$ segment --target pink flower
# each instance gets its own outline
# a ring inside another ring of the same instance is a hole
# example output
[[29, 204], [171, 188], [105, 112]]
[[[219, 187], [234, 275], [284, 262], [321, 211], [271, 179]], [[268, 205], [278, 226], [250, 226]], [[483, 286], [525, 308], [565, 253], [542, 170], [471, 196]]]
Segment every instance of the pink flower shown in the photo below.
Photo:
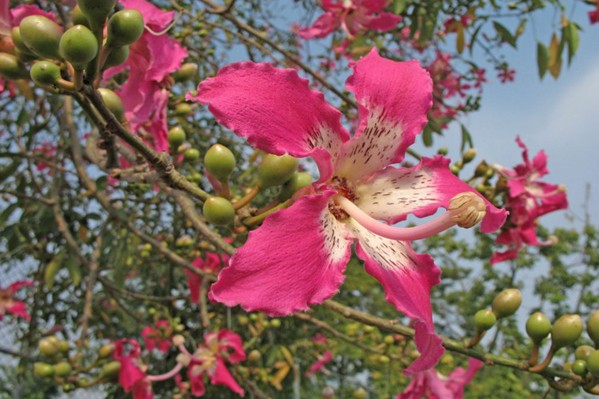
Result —
[[[125, 392], [133, 392], [133, 399], [153, 399], [153, 394], [151, 382], [147, 377], [146, 373], [141, 369], [146, 367], [141, 362], [140, 356], [141, 350], [138, 342], [132, 339], [127, 339], [123, 338], [115, 342], [115, 351], [112, 357], [121, 363], [121, 367], [119, 371], [119, 385], [123, 388]], [[129, 347], [128, 351], [125, 349]]]
[[321, 372], [325, 370], [325, 365], [333, 360], [333, 356], [331, 351], [326, 351], [311, 365], [306, 373], [306, 377], [310, 377], [316, 373]]
[[125, 104], [126, 116], [132, 130], [143, 136], [146, 132], [152, 137], [143, 137], [152, 144], [157, 151], [168, 151], [168, 143], [167, 138], [168, 130], [166, 114], [171, 83], [169, 78], [170, 74], [180, 68], [182, 62], [187, 56], [187, 51], [176, 41], [163, 32], [173, 20], [174, 12], [165, 12], [144, 0], [121, 0], [120, 3], [126, 8], [135, 9], [142, 13], [147, 28], [139, 40], [130, 47], [130, 54], [128, 60], [122, 65], [108, 69], [103, 76], [107, 78], [128, 68], [129, 77], [118, 92]]
[[350, 39], [362, 31], [367, 30], [374, 30], [384, 32], [389, 31], [395, 28], [402, 17], [383, 11], [388, 0], [344, 0], [340, 2], [329, 0], [322, 0], [322, 8], [326, 11], [314, 23], [311, 27], [303, 28], [297, 31], [299, 36], [305, 39], [324, 38], [341, 27]]
[[171, 338], [173, 331], [169, 321], [165, 320], [159, 320], [155, 322], [154, 327], [146, 326], [143, 330], [141, 334], [144, 338], [147, 349], [151, 351], [157, 349], [164, 353], [168, 352], [172, 345]]
[[200, 344], [191, 357], [188, 367], [188, 377], [191, 383], [191, 391], [194, 396], [204, 396], [205, 390], [204, 375], [209, 378], [211, 384], [226, 386], [234, 392], [243, 397], [244, 391], [237, 383], [226, 367], [226, 363], [235, 364], [240, 362], [246, 358], [241, 339], [237, 334], [225, 329], [221, 329], [218, 333], [210, 333], [205, 335], [205, 345]]
[[[291, 206], [268, 217], [260, 228], [250, 233], [247, 242], [231, 259], [229, 266], [222, 270], [210, 293], [212, 298], [229, 306], [240, 304], [246, 310], [259, 310], [271, 315], [286, 315], [324, 301], [334, 295], [343, 281], [353, 242], [358, 241], [356, 253], [365, 263], [366, 271], [380, 281], [386, 292], [386, 299], [406, 315], [416, 320], [416, 344], [422, 355], [407, 371], [414, 372], [433, 367], [443, 352], [439, 337], [434, 334], [429, 289], [439, 283], [440, 271], [429, 255], [415, 254], [409, 240], [424, 238], [455, 225], [457, 214], [476, 203], [473, 222], [483, 216], [482, 232], [498, 230], [505, 218], [505, 211], [497, 209], [449, 171], [447, 158], [424, 159], [415, 168], [396, 168], [388, 165], [403, 161], [405, 152], [427, 121], [426, 115], [431, 103], [431, 81], [428, 73], [415, 62], [399, 62], [383, 59], [374, 51], [353, 65], [354, 72], [347, 82], [347, 88], [355, 94], [359, 105], [359, 128], [352, 139], [340, 122], [341, 113], [326, 102], [322, 93], [310, 90], [308, 82], [300, 78], [294, 70], [273, 68], [270, 64], [238, 63], [221, 69], [217, 76], [200, 83], [197, 97], [187, 96], [207, 105], [219, 122], [260, 149], [270, 153], [315, 158], [321, 178]], [[410, 214], [421, 217], [433, 215], [440, 207], [451, 208], [445, 215], [413, 229], [400, 229], [375, 220], [380, 218], [391, 225], [403, 220]], [[459, 194], [468, 197], [466, 208], [460, 208], [457, 201], [449, 202]]]
[[516, 141], [521, 149], [524, 163], [517, 165], [511, 170], [498, 165], [494, 166], [507, 181], [507, 191], [506, 207], [510, 213], [509, 220], [496, 240], [498, 244], [509, 246], [510, 248], [503, 252], [496, 252], [491, 259], [491, 264], [517, 258], [519, 250], [524, 244], [536, 246], [549, 245], [555, 243], [551, 240], [545, 241], [539, 241], [536, 232], [537, 219], [545, 214], [568, 207], [567, 197], [563, 186], [541, 182], [540, 178], [548, 174], [547, 163], [547, 156], [542, 150], [530, 161], [526, 145], [517, 136]]
[[[229, 259], [228, 255], [208, 252], [205, 256], [205, 260], [200, 257], [196, 258], [192, 263], [193, 266], [206, 272], [215, 274], [221, 269], [221, 265], [228, 263]], [[190, 299], [192, 303], [199, 303], [202, 278], [202, 276], [185, 269], [188, 279], [188, 284], [190, 292]]]
[[467, 371], [462, 368], [457, 368], [448, 376], [444, 376], [432, 369], [414, 375], [411, 382], [403, 393], [399, 394], [396, 399], [420, 399], [424, 398], [431, 399], [462, 399], [465, 386], [470, 383], [478, 371], [484, 364], [481, 360], [469, 358]]
[[56, 151], [56, 147], [54, 143], [49, 142], [45, 142], [40, 145], [34, 148], [33, 148], [32, 152], [40, 158], [36, 162], [36, 169], [41, 172], [50, 167], [43, 159], [49, 159], [55, 156]]
[[588, 12], [590, 23], [591, 24], [599, 23], [599, 2], [597, 2], [596, 7], [596, 9]]
[[500, 68], [497, 75], [501, 82], [502, 83], [513, 82], [515, 79], [515, 75], [516, 71], [506, 66]]
[[1, 321], [6, 313], [10, 313], [17, 317], [21, 317], [28, 321], [30, 320], [30, 315], [28, 314], [26, 304], [15, 297], [15, 295], [21, 288], [31, 286], [35, 283], [31, 280], [23, 280], [15, 282], [4, 289], [0, 287], [0, 319]]

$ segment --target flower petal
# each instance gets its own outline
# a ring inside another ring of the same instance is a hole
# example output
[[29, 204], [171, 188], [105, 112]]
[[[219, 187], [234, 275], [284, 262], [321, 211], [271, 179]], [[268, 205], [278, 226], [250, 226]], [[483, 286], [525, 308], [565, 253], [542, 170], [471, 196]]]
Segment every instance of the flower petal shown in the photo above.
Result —
[[219, 385], [223, 385], [228, 387], [234, 392], [242, 396], [244, 395], [244, 391], [238, 384], [228, 370], [221, 357], [217, 357], [216, 360], [214, 372], [211, 374], [209, 374], [210, 378], [212, 384]]
[[482, 196], [473, 188], [451, 173], [448, 166], [450, 161], [440, 155], [433, 158], [422, 158], [421, 163], [415, 167], [410, 169], [389, 167], [381, 171], [360, 180], [355, 188], [358, 198], [355, 202], [362, 210], [374, 218], [384, 220], [392, 224], [405, 219], [409, 213], [419, 217], [424, 217], [432, 215], [441, 207], [447, 208], [451, 199], [456, 195], [463, 192], [475, 192], [484, 200], [487, 207], [487, 212], [481, 223], [481, 231], [490, 232], [497, 230], [505, 221], [507, 214], [505, 210], [497, 208]]
[[312, 26], [298, 30], [297, 34], [304, 39], [323, 38], [339, 28], [340, 24], [339, 15], [333, 12], [325, 12], [314, 22]]
[[354, 73], [347, 81], [346, 87], [354, 93], [359, 105], [359, 127], [356, 136], [344, 145], [336, 168], [342, 176], [352, 179], [369, 174], [390, 164], [400, 162], [404, 157], [406, 149], [412, 144], [427, 122], [427, 113], [432, 103], [432, 83], [429, 73], [415, 61], [398, 62], [382, 58], [374, 48], [369, 54], [354, 64]]
[[230, 306], [239, 304], [248, 311], [260, 310], [270, 315], [284, 315], [301, 310], [306, 310], [310, 305], [320, 303], [332, 296], [337, 290], [344, 278], [343, 272], [350, 257], [350, 241], [346, 237], [346, 230], [330, 213], [327, 206], [330, 198], [335, 192], [329, 191], [321, 195], [308, 195], [301, 198], [293, 205], [268, 217], [260, 228], [251, 232], [245, 245], [231, 258], [230, 265], [220, 272], [217, 282], [212, 285], [210, 293], [212, 299]]
[[439, 360], [444, 352], [440, 338], [435, 334], [432, 318], [432, 311], [430, 299], [430, 291], [432, 287], [440, 282], [440, 270], [429, 255], [419, 255], [415, 253], [408, 242], [394, 241], [375, 235], [358, 224], [350, 221], [353, 232], [359, 240], [357, 247], [357, 254], [359, 258], [365, 261], [365, 270], [382, 284], [386, 294], [386, 300], [396, 306], [396, 308], [411, 318], [416, 319], [415, 330], [415, 343], [421, 355], [404, 373], [411, 374], [433, 367]]
[[368, 29], [382, 32], [386, 32], [392, 30], [396, 28], [398, 23], [402, 20], [402, 17], [391, 13], [383, 13], [378, 16], [372, 18], [369, 22], [367, 26]]
[[[217, 337], [219, 344], [219, 349], [222, 354], [227, 354], [227, 358], [228, 362], [234, 364], [243, 361], [246, 357], [243, 347], [243, 344], [240, 336], [233, 332], [226, 329], [221, 329], [218, 333]], [[232, 350], [232, 352], [228, 352], [228, 348]]]
[[238, 135], [246, 138], [250, 144], [267, 152], [279, 155], [286, 153], [298, 157], [313, 156], [319, 166], [322, 179], [326, 179], [330, 173], [331, 156], [335, 157], [342, 142], [348, 140], [349, 135], [340, 123], [341, 113], [326, 102], [322, 93], [310, 89], [307, 80], [299, 78], [296, 71], [291, 69], [278, 69], [267, 63], [258, 63], [245, 62], [232, 64], [221, 69], [217, 75], [200, 83], [197, 96], [193, 97], [188, 94], [187, 99], [207, 104], [219, 123], [234, 131]]

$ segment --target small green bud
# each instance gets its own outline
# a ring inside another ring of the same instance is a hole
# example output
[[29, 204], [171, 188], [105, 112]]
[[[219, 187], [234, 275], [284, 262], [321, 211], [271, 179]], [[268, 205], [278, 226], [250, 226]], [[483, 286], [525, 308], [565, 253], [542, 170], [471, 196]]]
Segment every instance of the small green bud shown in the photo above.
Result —
[[56, 343], [56, 345], [58, 349], [61, 353], [68, 353], [70, 349], [69, 343], [65, 340], [57, 340]]
[[52, 62], [48, 61], [39, 61], [34, 64], [31, 68], [30, 74], [32, 79], [36, 84], [41, 85], [53, 86], [61, 77], [60, 71], [60, 67]]
[[221, 197], [212, 197], [205, 201], [203, 208], [203, 213], [207, 221], [218, 226], [225, 226], [230, 225], [233, 223], [235, 215], [235, 210], [230, 201]]
[[496, 316], [494, 312], [488, 309], [482, 309], [477, 311], [474, 317], [475, 324], [477, 332], [481, 332], [486, 331], [493, 327], [496, 322]]
[[251, 351], [250, 351], [247, 358], [250, 363], [257, 363], [261, 360], [262, 356], [261, 352], [255, 349]]
[[179, 103], [181, 104], [177, 104], [174, 111], [174, 115], [177, 116], [186, 116], [190, 114], [191, 112], [191, 107], [189, 104], [185, 103]]
[[552, 329], [551, 323], [549, 319], [541, 312], [536, 312], [530, 315], [526, 323], [526, 331], [528, 335], [534, 343], [538, 344], [550, 334]]
[[270, 320], [270, 327], [274, 328], [278, 328], [281, 327], [281, 320], [279, 319], [274, 319]]
[[195, 162], [199, 159], [200, 155], [199, 150], [195, 148], [188, 148], [184, 153], [184, 161], [191, 162]]
[[183, 128], [179, 127], [180, 126], [175, 126], [169, 130], [167, 137], [168, 142], [170, 147], [172, 151], [176, 151], [179, 147], [181, 145], [185, 142], [186, 138], [186, 134]]
[[78, 5], [75, 5], [71, 11], [71, 15], [72, 19], [74, 25], [83, 25], [89, 27], [90, 27], [90, 25], [89, 21]]
[[475, 157], [476, 155], [476, 151], [474, 148], [470, 148], [464, 152], [462, 158], [462, 159], [464, 163], [468, 163], [472, 161]]
[[58, 341], [53, 337], [49, 337], [43, 338], [38, 342], [38, 349], [41, 355], [48, 357], [53, 357], [59, 353], [59, 349], [56, 343]]
[[129, 46], [124, 46], [118, 47], [112, 49], [109, 54], [103, 66], [104, 69], [111, 67], [120, 65], [127, 61], [130, 53], [130, 49]]
[[575, 360], [571, 367], [572, 372], [577, 375], [581, 376], [585, 376], [587, 373], [587, 362], [584, 360], [577, 359], [579, 360]]
[[353, 399], [367, 399], [368, 395], [367, 391], [364, 388], [360, 387], [354, 390], [352, 395]]
[[63, 33], [63, 28], [53, 21], [46, 17], [38, 15], [33, 15], [24, 18], [19, 25], [20, 35], [22, 40], [32, 53], [44, 58], [60, 59], [59, 50], [59, 43]]
[[0, 76], [10, 80], [23, 79], [28, 78], [29, 75], [26, 66], [15, 56], [11, 54], [7, 53], [0, 52]]
[[95, 36], [90, 29], [83, 25], [75, 25], [67, 30], [62, 36], [59, 43], [59, 51], [62, 57], [73, 65], [74, 68], [79, 70], [83, 69], [86, 65], [94, 59], [98, 53], [98, 43]]
[[258, 176], [261, 186], [265, 188], [269, 187], [282, 185], [284, 183], [289, 180], [295, 171], [298, 163], [297, 159], [287, 154], [280, 156], [270, 154], [266, 154], [258, 168]]
[[120, 97], [113, 91], [109, 89], [103, 88], [99, 88], [98, 91], [108, 109], [113, 113], [117, 120], [121, 122], [125, 120], [125, 115], [124, 106], [122, 101]]
[[184, 63], [180, 68], [172, 74], [172, 75], [176, 82], [183, 82], [193, 78], [197, 75], [198, 69], [198, 65], [194, 63]]
[[493, 311], [498, 319], [508, 317], [512, 315], [517, 311], [521, 304], [522, 300], [522, 295], [520, 290], [513, 288], [509, 288], [504, 290], [497, 295], [494, 299], [492, 303], [492, 307]]
[[587, 321], [587, 332], [589, 337], [593, 342], [596, 348], [599, 348], [599, 310], [594, 310], [590, 315]]
[[599, 350], [595, 350], [591, 353], [590, 353], [586, 361], [588, 370], [594, 377], [599, 377]]
[[138, 11], [134, 9], [126, 9], [117, 12], [111, 16], [108, 22], [107, 46], [116, 47], [128, 46], [136, 42], [141, 36], [144, 30], [144, 22], [142, 14]]
[[551, 333], [552, 343], [552, 347], [556, 350], [565, 346], [572, 345], [579, 339], [583, 331], [583, 320], [579, 315], [573, 314], [568, 314], [562, 316], [555, 322]]
[[103, 345], [99, 348], [97, 353], [99, 358], [107, 358], [113, 354], [115, 349], [114, 345], [112, 344], [107, 344]]
[[64, 377], [70, 375], [72, 371], [72, 367], [70, 363], [66, 361], [62, 361], [54, 365], [54, 374], [57, 376]]
[[35, 362], [33, 366], [33, 371], [34, 375], [41, 377], [50, 377], [54, 375], [54, 367], [51, 365], [46, 363], [40, 362]]
[[395, 340], [393, 336], [391, 335], [387, 335], [383, 338], [383, 342], [388, 345], [390, 345], [394, 344]]
[[116, 377], [120, 371], [121, 365], [119, 361], [113, 361], [106, 363], [103, 367], [100, 373], [100, 378], [107, 378]]
[[284, 201], [288, 199], [299, 190], [312, 184], [312, 177], [309, 173], [303, 172], [294, 172], [290, 179], [282, 185], [281, 191], [279, 195], [279, 200]]
[[226, 183], [234, 168], [235, 168], [236, 162], [235, 155], [226, 147], [220, 144], [215, 144], [209, 148], [204, 157], [204, 165], [208, 172], [222, 183]]
[[594, 348], [589, 345], [581, 345], [576, 348], [575, 353], [575, 358], [578, 359], [582, 360], [586, 360], [590, 354], [594, 349]]
[[116, 4], [117, 0], [77, 0], [78, 5], [83, 13], [90, 23], [95, 29], [103, 28], [106, 19]]
[[380, 355], [377, 360], [378, 360], [378, 362], [382, 364], [386, 364], [390, 363], [390, 359], [391, 360], [388, 356], [384, 355]]

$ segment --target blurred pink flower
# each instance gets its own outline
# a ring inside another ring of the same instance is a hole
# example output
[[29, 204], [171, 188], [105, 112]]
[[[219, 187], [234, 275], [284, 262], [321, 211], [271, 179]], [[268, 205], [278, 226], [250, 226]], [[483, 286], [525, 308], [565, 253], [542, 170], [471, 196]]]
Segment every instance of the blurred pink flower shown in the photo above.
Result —
[[333, 356], [331, 351], [327, 351], [320, 355], [319, 357], [316, 362], [315, 362], [311, 365], [306, 373], [306, 377], [310, 377], [316, 373], [317, 373], [325, 371], [325, 367], [327, 363], [329, 363], [333, 360]]
[[115, 351], [113, 355], [114, 359], [120, 362], [121, 366], [119, 372], [119, 385], [123, 388], [125, 392], [133, 392], [133, 399], [153, 399], [153, 394], [151, 382], [147, 377], [144, 371], [145, 367], [140, 360], [141, 350], [138, 342], [132, 339], [123, 338], [115, 342]]
[[28, 314], [26, 304], [22, 301], [18, 300], [15, 295], [21, 288], [31, 286], [35, 283], [31, 280], [20, 280], [22, 281], [17, 281], [5, 288], [0, 288], [0, 321], [8, 313], [10, 313], [17, 317], [21, 317], [28, 321], [30, 320], [30, 315]]
[[[229, 256], [225, 254], [219, 254], [211, 252], [207, 252], [205, 255], [205, 259], [199, 257], [193, 260], [192, 265], [198, 269], [210, 273], [217, 274], [220, 270], [222, 266], [227, 264], [229, 260]], [[187, 275], [187, 279], [190, 292], [190, 299], [192, 303], [199, 303], [202, 278], [203, 277], [189, 270], [183, 270]]]
[[151, 351], [157, 349], [166, 354], [172, 346], [171, 339], [173, 331], [169, 321], [165, 320], [157, 320], [154, 326], [146, 326], [143, 330], [141, 334], [144, 339], [146, 348]]

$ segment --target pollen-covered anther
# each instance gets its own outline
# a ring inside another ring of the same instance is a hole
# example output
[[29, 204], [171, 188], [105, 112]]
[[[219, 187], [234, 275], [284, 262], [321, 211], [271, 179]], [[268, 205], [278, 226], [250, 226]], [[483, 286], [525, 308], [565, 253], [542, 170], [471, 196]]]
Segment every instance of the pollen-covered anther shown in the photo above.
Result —
[[464, 192], [453, 197], [450, 202], [448, 212], [451, 212], [451, 220], [460, 227], [465, 228], [470, 228], [476, 225], [484, 218], [486, 211], [486, 207], [484, 202], [477, 194], [470, 192]]

